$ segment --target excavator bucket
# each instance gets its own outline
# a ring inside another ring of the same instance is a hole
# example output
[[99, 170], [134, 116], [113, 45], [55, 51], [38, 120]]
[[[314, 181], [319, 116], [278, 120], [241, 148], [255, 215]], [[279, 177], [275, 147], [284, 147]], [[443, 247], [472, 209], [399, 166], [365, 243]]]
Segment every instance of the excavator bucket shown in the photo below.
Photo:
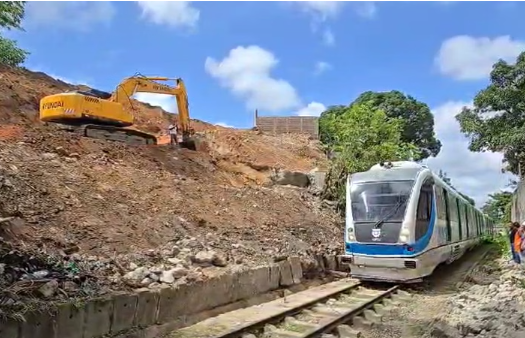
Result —
[[179, 147], [184, 148], [195, 151], [197, 150], [197, 136], [194, 132], [193, 129], [188, 130], [190, 131], [183, 132], [182, 137], [179, 142]]
[[195, 151], [197, 150], [195, 141], [190, 139], [190, 140], [183, 141], [179, 143], [179, 146], [182, 148], [184, 148]]
[[194, 137], [184, 137], [180, 143], [179, 141], [179, 146], [182, 148], [184, 148], [195, 151], [197, 150], [197, 146], [196, 141]]

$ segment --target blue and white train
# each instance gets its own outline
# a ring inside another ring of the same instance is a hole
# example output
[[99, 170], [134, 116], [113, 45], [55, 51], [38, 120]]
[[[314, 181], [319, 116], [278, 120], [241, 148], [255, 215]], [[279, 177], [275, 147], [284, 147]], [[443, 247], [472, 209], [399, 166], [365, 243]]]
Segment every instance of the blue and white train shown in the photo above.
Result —
[[430, 170], [427, 166], [412, 162], [403, 161], [377, 164], [367, 171], [351, 175], [347, 180], [346, 203], [345, 253], [343, 260], [350, 265], [351, 275], [355, 278], [363, 280], [403, 283], [421, 282], [423, 277], [431, 275], [436, 267], [442, 263], [450, 264], [479, 243], [483, 235], [492, 233], [494, 225], [491, 219], [486, 216]]

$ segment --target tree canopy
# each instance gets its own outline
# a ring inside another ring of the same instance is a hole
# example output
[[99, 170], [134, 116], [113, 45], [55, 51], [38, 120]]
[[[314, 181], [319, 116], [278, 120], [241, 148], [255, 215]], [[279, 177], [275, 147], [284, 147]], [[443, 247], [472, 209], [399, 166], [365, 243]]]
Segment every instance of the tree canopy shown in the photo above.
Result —
[[515, 64], [510, 64], [502, 60], [494, 64], [490, 76], [490, 84], [475, 96], [472, 108], [465, 107], [456, 117], [461, 127], [461, 131], [470, 139], [469, 150], [477, 152], [491, 151], [503, 153], [506, 165], [504, 169], [518, 175], [518, 164], [525, 165], [525, 51], [518, 56]]
[[489, 199], [482, 208], [483, 212], [484, 212], [490, 217], [498, 222], [505, 224], [510, 222], [511, 218], [511, 205], [513, 194], [505, 191], [501, 191], [489, 195]]
[[[25, 1], [0, 1], [0, 27], [9, 30], [14, 29], [18, 29], [22, 30], [21, 24], [25, 11]], [[16, 46], [16, 41], [4, 38], [5, 37], [0, 36], [0, 64], [3, 64], [11, 66], [18, 66], [24, 62], [29, 53], [24, 50]]]
[[361, 94], [351, 105], [366, 103], [370, 104], [373, 108], [382, 110], [391, 119], [397, 118], [402, 121], [401, 140], [407, 143], [411, 143], [418, 147], [420, 151], [417, 160], [425, 159], [431, 156], [437, 156], [441, 148], [441, 143], [436, 137], [434, 130], [434, 118], [428, 106], [428, 105], [398, 91], [393, 90], [389, 92], [376, 92], [368, 91]]
[[327, 141], [326, 145], [329, 151], [337, 154], [332, 163], [325, 187], [325, 197], [338, 200], [340, 210], [344, 210], [346, 176], [352, 173], [368, 170], [371, 166], [382, 161], [408, 160], [419, 155], [417, 147], [402, 140], [402, 131], [403, 125], [400, 119], [391, 119], [381, 110], [365, 103], [363, 104], [355, 104], [347, 107], [343, 106], [335, 106], [330, 108], [325, 112], [320, 120], [320, 129], [324, 131], [324, 136]]

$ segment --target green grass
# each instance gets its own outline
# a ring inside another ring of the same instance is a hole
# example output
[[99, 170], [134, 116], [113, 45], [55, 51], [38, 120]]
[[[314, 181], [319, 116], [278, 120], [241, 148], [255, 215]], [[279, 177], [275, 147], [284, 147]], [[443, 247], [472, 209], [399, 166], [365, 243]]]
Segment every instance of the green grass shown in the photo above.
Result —
[[498, 235], [491, 236], [487, 236], [482, 239], [482, 243], [484, 244], [493, 245], [498, 254], [503, 257], [511, 259], [510, 243], [509, 238], [507, 234], [496, 234]]

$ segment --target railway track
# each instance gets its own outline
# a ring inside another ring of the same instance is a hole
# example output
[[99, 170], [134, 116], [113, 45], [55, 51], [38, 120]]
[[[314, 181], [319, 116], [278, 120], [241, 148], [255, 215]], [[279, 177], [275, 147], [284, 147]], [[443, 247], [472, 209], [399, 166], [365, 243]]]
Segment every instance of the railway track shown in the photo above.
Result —
[[339, 338], [360, 337], [359, 328], [372, 326], [381, 321], [381, 317], [402, 301], [409, 300], [411, 295], [395, 286], [380, 290], [367, 287], [355, 280], [345, 279], [300, 292], [271, 302], [235, 311], [214, 317], [189, 327], [176, 331], [167, 337], [174, 338], [311, 338], [315, 337], [328, 338]]

